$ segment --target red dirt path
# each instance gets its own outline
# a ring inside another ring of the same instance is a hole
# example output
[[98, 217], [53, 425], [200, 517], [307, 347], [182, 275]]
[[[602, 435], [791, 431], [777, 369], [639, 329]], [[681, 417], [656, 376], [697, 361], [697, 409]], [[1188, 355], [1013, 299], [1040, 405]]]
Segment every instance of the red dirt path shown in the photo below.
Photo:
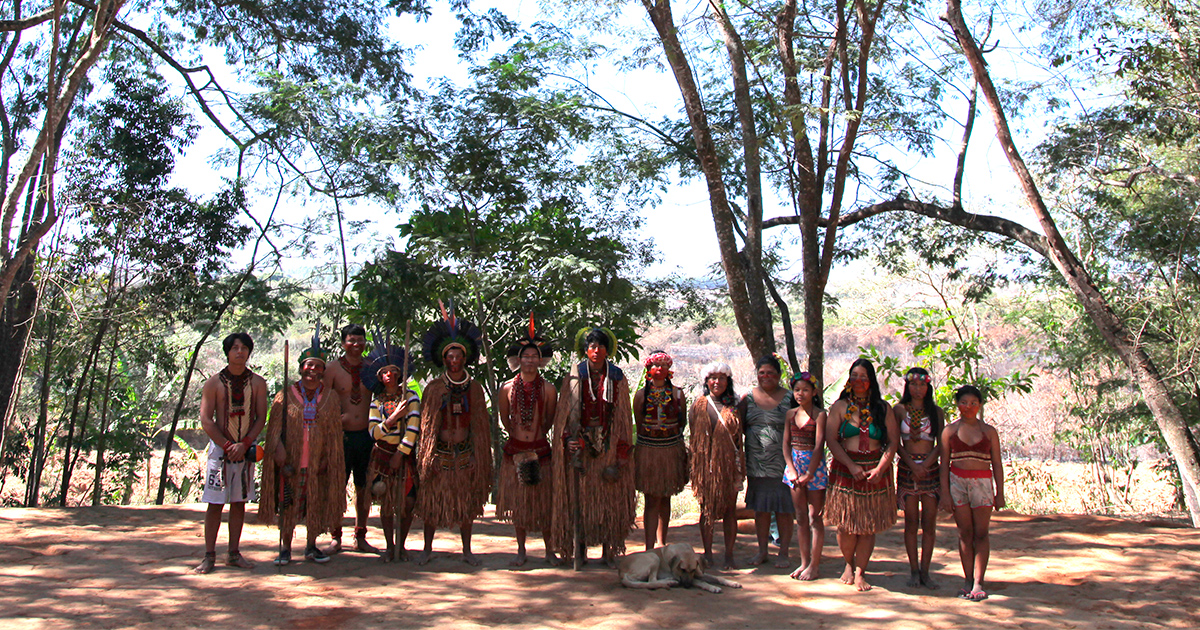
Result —
[[[276, 530], [247, 524], [242, 551], [259, 564], [251, 573], [219, 566], [210, 576], [189, 573], [202, 556], [201, 505], [178, 506], [0, 510], [0, 615], [0, 628], [245, 627], [323, 628], [529, 626], [565, 628], [691, 627], [921, 628], [986, 627], [1015, 628], [1200, 628], [1200, 532], [1160, 521], [1141, 522], [1089, 516], [1025, 516], [1003, 511], [994, 518], [988, 601], [976, 604], [954, 598], [960, 579], [953, 523], [942, 520], [933, 570], [943, 587], [936, 592], [904, 587], [908, 574], [899, 525], [881, 536], [870, 570], [876, 589], [861, 595], [836, 580], [842, 566], [832, 535], [827, 542], [820, 581], [804, 584], [787, 578], [788, 571], [768, 566], [731, 572], [746, 588], [713, 595], [696, 590], [634, 591], [619, 587], [615, 574], [594, 562], [581, 573], [548, 567], [541, 559], [541, 540], [530, 540], [531, 562], [516, 571], [506, 567], [516, 547], [509, 527], [488, 516], [476, 525], [475, 550], [484, 563], [477, 569], [460, 562], [458, 534], [439, 532], [435, 559], [427, 566], [387, 565], [363, 554], [344, 553], [325, 565], [295, 563], [279, 573], [268, 561], [275, 555]], [[672, 523], [672, 540], [700, 545], [695, 523]], [[739, 560], [751, 554], [752, 535], [739, 536]], [[630, 550], [640, 550], [640, 529], [630, 534]], [[410, 551], [419, 545], [419, 522], [408, 542]], [[224, 557], [225, 526], [218, 540], [218, 559]], [[373, 520], [370, 538], [383, 544]]]

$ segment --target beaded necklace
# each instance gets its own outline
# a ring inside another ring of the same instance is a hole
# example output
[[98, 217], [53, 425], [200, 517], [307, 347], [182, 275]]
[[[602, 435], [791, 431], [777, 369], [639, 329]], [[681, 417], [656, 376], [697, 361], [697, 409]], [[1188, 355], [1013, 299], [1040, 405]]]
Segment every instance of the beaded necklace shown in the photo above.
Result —
[[844, 421], [853, 425], [852, 418], [855, 413], [859, 413], [859, 423], [856, 428], [859, 430], [859, 437], [858, 452], [869, 452], [869, 430], [873, 420], [869, 404], [869, 398], [866, 400], [858, 400], [852, 396], [848, 402], [847, 409], [844, 415]]
[[657, 387], [652, 384], [648, 384], [646, 390], [644, 412], [645, 419], [655, 419], [661, 422], [672, 402], [673, 394], [670, 388], [665, 386], [661, 387]]
[[542, 393], [544, 389], [544, 379], [539, 375], [531, 382], [525, 382], [522, 375], [518, 373], [514, 380], [511, 393], [510, 403], [518, 419], [519, 425], [524, 430], [532, 430], [535, 417], [535, 411], [540, 411], [542, 406]]

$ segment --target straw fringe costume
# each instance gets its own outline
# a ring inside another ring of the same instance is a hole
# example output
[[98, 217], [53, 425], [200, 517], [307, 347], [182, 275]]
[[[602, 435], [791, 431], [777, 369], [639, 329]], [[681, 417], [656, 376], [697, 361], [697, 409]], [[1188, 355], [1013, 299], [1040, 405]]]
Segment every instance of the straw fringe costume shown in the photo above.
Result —
[[[431, 381], [424, 391], [421, 413], [421, 436], [418, 445], [417, 467], [420, 484], [417, 495], [416, 512], [425, 524], [438, 528], [449, 528], [475, 519], [482, 515], [491, 490], [492, 475], [491, 433], [485, 393], [479, 383], [472, 378], [461, 393], [455, 391], [444, 375]], [[442, 426], [451, 413], [457, 399], [467, 401], [462, 414], [468, 417], [469, 438], [457, 444], [447, 444], [437, 439]]]
[[[586, 360], [574, 368], [563, 380], [552, 434], [553, 510], [551, 545], [566, 561], [574, 558], [572, 520], [576, 503], [581, 506], [583, 543], [587, 546], [607, 544], [612, 554], [621, 555], [625, 549], [625, 539], [635, 520], [636, 500], [632, 464], [628, 461], [632, 428], [632, 416], [628, 381], [621, 370], [610, 363], [606, 363], [601, 407], [606, 410], [598, 424], [591, 426], [583, 413], [585, 404], [596, 405]], [[579, 436], [568, 434], [568, 427], [580, 426], [585, 444], [580, 452], [582, 464], [579, 497], [574, 493], [572, 457], [566, 449], [566, 440]], [[611, 466], [617, 466], [615, 478], [605, 478], [604, 471]]]
[[637, 443], [634, 449], [635, 487], [637, 491], [649, 496], [669, 497], [680, 493], [687, 484], [689, 475], [688, 452], [683, 436], [685, 417], [685, 401], [680, 390], [672, 386], [668, 402], [660, 406], [648, 399], [656, 395], [648, 382], [643, 391], [646, 401], [637, 421]]
[[745, 465], [741, 422], [734, 407], [727, 406], [721, 409], [718, 421], [712, 422], [709, 415], [709, 409], [712, 404], [707, 396], [701, 396], [691, 404], [689, 415], [691, 439], [690, 475], [693, 492], [700, 506], [702, 516], [709, 524], [721, 518], [735, 506], [745, 478]]
[[[300, 520], [304, 522], [309, 532], [321, 533], [330, 532], [341, 523], [346, 507], [344, 452], [342, 446], [341, 405], [337, 392], [324, 386], [319, 389], [315, 420], [308, 432], [308, 467], [301, 468], [305, 439], [304, 402], [301, 383], [295, 383], [290, 388], [291, 398], [288, 402], [286, 461], [297, 470], [292, 478], [284, 478], [283, 505], [284, 514], [282, 529], [291, 531]], [[278, 483], [277, 467], [273, 455], [263, 459], [262, 495], [257, 520], [262, 524], [276, 524], [281, 495]], [[282, 391], [273, 400], [267, 432], [268, 453], [274, 453], [281, 434], [280, 416], [283, 397]]]

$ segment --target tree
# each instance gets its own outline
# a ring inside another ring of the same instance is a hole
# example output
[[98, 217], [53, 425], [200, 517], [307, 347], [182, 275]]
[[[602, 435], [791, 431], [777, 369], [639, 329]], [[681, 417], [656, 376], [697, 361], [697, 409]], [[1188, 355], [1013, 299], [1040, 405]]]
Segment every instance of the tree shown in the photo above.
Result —
[[1126, 365], [1142, 393], [1176, 462], [1184, 487], [1194, 527], [1200, 527], [1200, 449], [1157, 366], [1135, 334], [1130, 331], [1092, 280], [1087, 268], [1080, 262], [1059, 231], [1035, 181], [1019, 152], [1009, 130], [1005, 110], [987, 68], [981, 51], [963, 18], [958, 0], [948, 0], [946, 17], [969, 64], [995, 122], [998, 138], [1045, 235], [1047, 256], [1105, 339]]

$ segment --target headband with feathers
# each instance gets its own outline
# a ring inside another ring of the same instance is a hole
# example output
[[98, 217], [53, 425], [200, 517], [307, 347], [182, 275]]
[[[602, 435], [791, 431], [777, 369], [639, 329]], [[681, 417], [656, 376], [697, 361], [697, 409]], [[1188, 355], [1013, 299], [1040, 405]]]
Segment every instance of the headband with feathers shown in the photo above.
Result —
[[361, 382], [368, 389], [376, 393], [383, 391], [381, 375], [386, 368], [394, 368], [402, 374], [412, 375], [411, 358], [405, 347], [391, 344], [390, 333], [385, 334], [376, 328], [373, 336], [374, 348], [364, 359], [361, 369]]
[[615, 357], [617, 353], [617, 347], [618, 341], [613, 332], [606, 327], [592, 327], [581, 328], [576, 335], [574, 345], [576, 353], [581, 357], [586, 357], [586, 353], [587, 345], [585, 341], [588, 335], [594, 331], [602, 333], [608, 339], [608, 357]]
[[540, 367], [545, 367], [551, 362], [553, 355], [553, 347], [547, 340], [536, 333], [534, 315], [530, 312], [527, 335], [514, 342], [507, 350], [507, 362], [512, 371], [520, 370], [520, 355], [526, 348], [533, 347], [539, 351], [540, 359]]
[[300, 353], [298, 359], [298, 364], [303, 365], [306, 360], [313, 359], [319, 360], [323, 363], [327, 363], [327, 353], [320, 347], [320, 324], [318, 320], [316, 323], [309, 347]]
[[439, 368], [444, 368], [444, 355], [450, 348], [459, 347], [465, 355], [465, 365], [473, 365], [480, 359], [480, 344], [482, 337], [482, 331], [472, 323], [456, 315], [452, 301], [449, 309], [439, 300], [439, 306], [442, 318], [434, 322], [430, 329], [423, 335], [422, 346], [424, 358], [429, 362]]

